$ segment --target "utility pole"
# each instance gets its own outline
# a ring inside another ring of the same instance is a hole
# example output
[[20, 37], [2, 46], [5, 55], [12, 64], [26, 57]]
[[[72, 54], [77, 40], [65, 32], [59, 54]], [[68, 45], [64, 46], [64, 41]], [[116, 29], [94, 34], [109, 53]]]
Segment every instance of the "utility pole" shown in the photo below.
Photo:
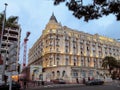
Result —
[[[5, 26], [6, 13], [6, 9], [8, 4], [7, 3], [3, 4], [5, 5], [5, 8], [3, 17], [2, 30], [0, 40], [1, 38], [0, 43], [0, 54], [2, 58], [1, 50], [2, 42], [4, 32]], [[2, 79], [4, 81], [5, 70], [6, 58], [3, 60], [3, 66]]]

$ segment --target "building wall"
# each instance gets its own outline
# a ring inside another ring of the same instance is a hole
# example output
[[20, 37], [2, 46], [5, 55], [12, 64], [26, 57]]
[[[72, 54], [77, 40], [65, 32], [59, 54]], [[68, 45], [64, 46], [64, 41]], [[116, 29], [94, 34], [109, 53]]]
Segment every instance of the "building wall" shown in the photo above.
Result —
[[[29, 55], [28, 64], [31, 65], [42, 65], [45, 69], [46, 75], [49, 74], [51, 80], [52, 79], [59, 78], [65, 78], [63, 77], [58, 77], [56, 72], [60, 73], [61, 76], [61, 74], [64, 70], [66, 74], [69, 82], [75, 82], [76, 78], [79, 78], [80, 82], [83, 78], [87, 78], [86, 79], [89, 77], [93, 78], [105, 78], [107, 73], [109, 73], [104, 70], [103, 69], [101, 65], [102, 65], [102, 59], [106, 56], [112, 56], [119, 60], [120, 58], [120, 43], [113, 39], [103, 36], [101, 36], [97, 34], [93, 35], [72, 29], [62, 25], [53, 19], [51, 21], [51, 18], [46, 26], [45, 31], [44, 29], [41, 37], [37, 40], [33, 46], [29, 51]], [[53, 70], [55, 73], [55, 74], [54, 78], [51, 77]], [[106, 72], [106, 74], [104, 74], [105, 72]], [[66, 68], [67, 66], [67, 70]]]
[[[16, 64], [18, 67], [19, 56], [20, 42], [21, 33], [21, 29], [19, 25], [18, 24], [18, 28], [5, 28], [3, 36], [2, 44], [1, 49], [2, 57], [4, 60], [6, 56], [6, 65], [10, 64], [9, 63], [9, 49], [11, 45], [15, 42], [17, 43], [17, 47], [16, 52], [17, 52], [15, 62], [16, 60]], [[17, 67], [16, 68], [17, 70]]]

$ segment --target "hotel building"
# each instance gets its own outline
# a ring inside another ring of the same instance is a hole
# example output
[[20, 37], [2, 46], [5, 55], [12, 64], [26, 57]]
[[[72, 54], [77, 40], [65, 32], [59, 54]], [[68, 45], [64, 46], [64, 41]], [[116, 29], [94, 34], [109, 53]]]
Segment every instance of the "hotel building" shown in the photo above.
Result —
[[62, 26], [56, 19], [56, 18], [53, 13], [48, 23], [43, 31], [41, 36], [40, 37], [34, 44], [30, 50], [29, 49], [28, 64], [29, 66], [34, 65], [39, 65], [43, 66], [44, 72], [43, 70], [44, 76], [44, 80], [50, 80], [58, 78], [61, 78], [67, 81], [72, 83], [76, 82], [76, 78], [78, 78], [79, 81], [83, 80], [83, 78], [88, 79], [88, 77], [93, 78], [106, 78], [109, 76], [107, 71], [102, 68], [102, 59], [106, 56], [112, 56], [119, 60], [120, 60], [120, 43], [117, 41], [113, 39], [103, 36], [97, 34], [93, 35], [79, 31], [71, 29], [66, 26]]

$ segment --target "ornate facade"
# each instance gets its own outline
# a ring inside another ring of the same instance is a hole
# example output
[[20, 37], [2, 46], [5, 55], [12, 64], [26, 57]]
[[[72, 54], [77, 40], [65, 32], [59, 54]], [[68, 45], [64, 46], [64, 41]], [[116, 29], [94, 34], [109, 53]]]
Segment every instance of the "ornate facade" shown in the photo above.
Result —
[[106, 56], [112, 56], [116, 58], [116, 59], [120, 59], [120, 43], [113, 39], [107, 37], [101, 36], [97, 34], [93, 35], [86, 33], [80, 31], [74, 30], [65, 26], [63, 26], [59, 23], [57, 21], [53, 13], [48, 23], [43, 31], [41, 36], [40, 37], [35, 43], [29, 51], [29, 54], [28, 65], [42, 65], [44, 69], [45, 80], [50, 80], [58, 78], [62, 78], [69, 82], [76, 82], [76, 78], [78, 78], [78, 80], [83, 80], [81, 79], [85, 78], [87, 79], [88, 77], [93, 78], [105, 78], [107, 77], [107, 73], [102, 67], [102, 59]]

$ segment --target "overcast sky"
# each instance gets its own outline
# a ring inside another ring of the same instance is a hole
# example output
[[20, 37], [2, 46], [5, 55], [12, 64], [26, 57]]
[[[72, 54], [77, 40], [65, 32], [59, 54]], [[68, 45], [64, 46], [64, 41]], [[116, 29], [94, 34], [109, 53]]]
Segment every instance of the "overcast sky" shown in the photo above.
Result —
[[[0, 0], [0, 11], [1, 13], [4, 9], [4, 3], [6, 3], [8, 4], [7, 9], [7, 17], [12, 16], [19, 16], [19, 24], [20, 24], [22, 29], [21, 36], [21, 43], [22, 43], [27, 31], [30, 31], [31, 33], [30, 38], [29, 36], [28, 47], [27, 47], [29, 50], [40, 36], [42, 34], [42, 30], [44, 29], [50, 18], [52, 14], [53, 11], [55, 16], [58, 22], [62, 22], [60, 23], [64, 26], [67, 26], [73, 29], [74, 29], [88, 33], [92, 34], [96, 34], [97, 33], [100, 35], [106, 36], [111, 38], [116, 39], [120, 38], [120, 21], [116, 21], [116, 19], [114, 15], [105, 16], [99, 19], [90, 21], [85, 23], [83, 19], [80, 20], [76, 18], [72, 15], [72, 12], [68, 10], [68, 9], [65, 5], [65, 3], [61, 3], [60, 5], [56, 6], [53, 5], [53, 0]], [[87, 4], [90, 0], [85, 0]], [[21, 47], [22, 52], [23, 52], [22, 48]], [[24, 53], [20, 53], [22, 54]]]

